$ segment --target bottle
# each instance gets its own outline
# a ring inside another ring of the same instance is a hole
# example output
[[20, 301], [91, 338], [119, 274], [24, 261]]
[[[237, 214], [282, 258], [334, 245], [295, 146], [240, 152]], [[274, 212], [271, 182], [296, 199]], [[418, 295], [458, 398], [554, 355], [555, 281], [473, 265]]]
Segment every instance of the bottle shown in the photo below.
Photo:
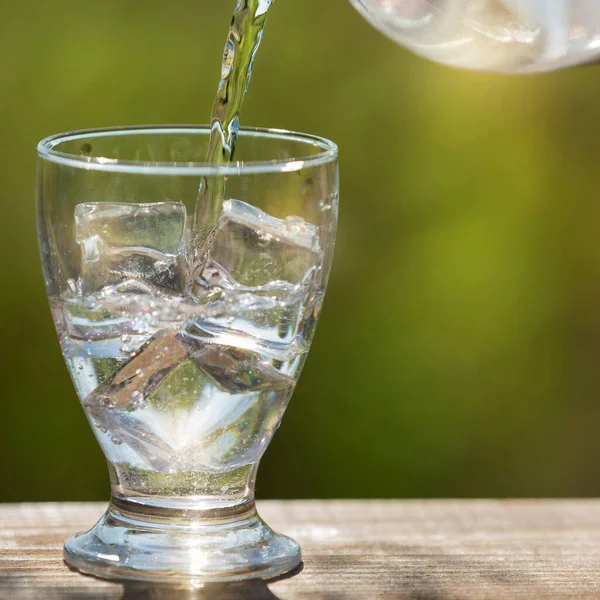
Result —
[[532, 73], [559, 69], [600, 60], [600, 0], [349, 0], [353, 5], [378, 29], [400, 44], [416, 53], [439, 63], [469, 69], [508, 73]]

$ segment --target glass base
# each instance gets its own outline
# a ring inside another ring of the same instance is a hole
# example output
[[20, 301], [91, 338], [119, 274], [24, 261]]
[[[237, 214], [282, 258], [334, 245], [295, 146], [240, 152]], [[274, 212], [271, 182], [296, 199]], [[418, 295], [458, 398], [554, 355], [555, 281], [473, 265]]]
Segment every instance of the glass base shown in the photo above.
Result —
[[166, 508], [144, 505], [128, 500], [118, 500], [113, 498], [106, 513], [90, 531], [73, 536], [66, 541], [64, 548], [64, 560], [70, 566], [84, 573], [107, 579], [156, 582], [169, 584], [200, 585], [211, 582], [229, 582], [250, 579], [268, 579], [280, 576], [298, 567], [302, 559], [299, 544], [290, 538], [274, 533], [258, 516], [253, 500], [242, 505], [204, 511]]

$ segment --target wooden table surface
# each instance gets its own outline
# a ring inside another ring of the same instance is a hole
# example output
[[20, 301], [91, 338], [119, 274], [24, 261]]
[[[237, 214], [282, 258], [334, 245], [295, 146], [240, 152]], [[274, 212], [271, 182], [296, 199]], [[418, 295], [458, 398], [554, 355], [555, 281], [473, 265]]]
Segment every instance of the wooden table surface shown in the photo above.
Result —
[[259, 502], [259, 511], [272, 527], [297, 539], [303, 547], [304, 566], [300, 574], [265, 585], [259, 582], [194, 590], [125, 587], [71, 572], [62, 562], [61, 549], [65, 537], [91, 526], [106, 507], [101, 504], [42, 504], [0, 505], [0, 599], [73, 599], [224, 600], [285, 599], [400, 598], [427, 600], [450, 598], [600, 598], [600, 500], [545, 501], [327, 501]]

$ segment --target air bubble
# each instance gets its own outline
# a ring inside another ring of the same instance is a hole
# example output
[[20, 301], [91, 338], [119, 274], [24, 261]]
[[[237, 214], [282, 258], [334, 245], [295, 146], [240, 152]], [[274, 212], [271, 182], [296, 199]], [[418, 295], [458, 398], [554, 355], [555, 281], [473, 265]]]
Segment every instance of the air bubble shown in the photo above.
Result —
[[144, 394], [137, 390], [133, 392], [132, 391], [131, 398], [132, 402], [131, 403], [131, 407], [134, 411], [135, 410], [142, 407], [144, 402]]
[[265, 247], [269, 246], [269, 245], [273, 239], [273, 235], [269, 233], [261, 233], [263, 234], [259, 234], [258, 243], [259, 247]]
[[71, 278], [67, 280], [67, 283], [69, 287], [71, 292], [76, 295], [77, 293], [77, 285], [75, 280]]

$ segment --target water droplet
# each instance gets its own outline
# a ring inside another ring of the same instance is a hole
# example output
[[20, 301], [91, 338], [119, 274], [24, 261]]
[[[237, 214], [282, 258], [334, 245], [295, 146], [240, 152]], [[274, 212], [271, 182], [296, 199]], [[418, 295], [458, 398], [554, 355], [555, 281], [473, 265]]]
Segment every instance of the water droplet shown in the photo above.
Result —
[[330, 198], [326, 198], [326, 199], [321, 200], [318, 207], [321, 212], [326, 212], [332, 209], [332, 203]]

